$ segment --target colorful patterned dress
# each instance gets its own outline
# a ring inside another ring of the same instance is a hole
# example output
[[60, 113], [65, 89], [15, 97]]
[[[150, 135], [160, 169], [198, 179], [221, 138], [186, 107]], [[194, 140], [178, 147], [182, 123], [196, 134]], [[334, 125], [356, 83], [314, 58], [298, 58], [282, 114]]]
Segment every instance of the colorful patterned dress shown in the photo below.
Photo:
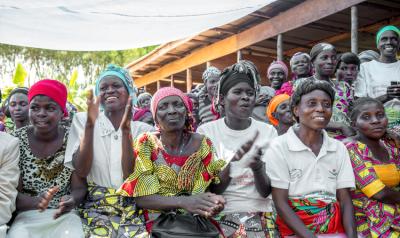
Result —
[[395, 191], [400, 191], [399, 182], [400, 184], [400, 172], [399, 174], [400, 164], [399, 149], [390, 146], [386, 143], [382, 141], [382, 145], [387, 149], [389, 156], [389, 161], [384, 163], [374, 157], [367, 146], [360, 142], [351, 142], [346, 145], [348, 149], [354, 171], [356, 183], [356, 190], [352, 192], [352, 196], [357, 227], [357, 231], [364, 237], [400, 237], [400, 205], [382, 203], [370, 197], [381, 191], [384, 187], [388, 187]]
[[[118, 191], [119, 194], [130, 197], [137, 197], [153, 195], [170, 196], [175, 196], [182, 193], [193, 194], [199, 194], [205, 192], [211, 183], [219, 183], [218, 175], [225, 163], [223, 160], [216, 159], [214, 149], [211, 142], [208, 138], [204, 137], [198, 150], [190, 156], [180, 157], [170, 155], [164, 150], [160, 141], [156, 135], [149, 133], [144, 133], [135, 141], [134, 152], [136, 156], [136, 160], [134, 172], [127, 178]], [[144, 210], [146, 220], [153, 220], [159, 215], [159, 211], [154, 211]], [[147, 222], [147, 231], [151, 231], [151, 223]]]

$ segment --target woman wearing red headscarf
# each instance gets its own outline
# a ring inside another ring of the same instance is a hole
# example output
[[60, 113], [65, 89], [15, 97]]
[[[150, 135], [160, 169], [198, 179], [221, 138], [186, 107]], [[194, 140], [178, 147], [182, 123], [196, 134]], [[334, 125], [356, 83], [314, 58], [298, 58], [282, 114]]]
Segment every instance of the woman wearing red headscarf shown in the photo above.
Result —
[[58, 237], [84, 237], [81, 221], [74, 209], [84, 198], [87, 190], [85, 179], [80, 178], [70, 169], [64, 166], [65, 149], [69, 131], [67, 127], [60, 124], [61, 119], [68, 115], [66, 108], [67, 90], [63, 84], [55, 80], [46, 79], [38, 82], [32, 86], [28, 93], [30, 125], [14, 131], [14, 135], [19, 138], [20, 160], [19, 165], [21, 173], [16, 204], [17, 216], [9, 232], [7, 237], [53, 238]]

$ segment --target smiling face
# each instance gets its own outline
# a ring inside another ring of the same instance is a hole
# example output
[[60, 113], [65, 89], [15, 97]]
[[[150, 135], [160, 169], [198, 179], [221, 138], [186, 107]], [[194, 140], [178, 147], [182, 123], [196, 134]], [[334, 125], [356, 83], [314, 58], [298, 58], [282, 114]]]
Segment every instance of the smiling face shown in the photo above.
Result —
[[292, 115], [290, 107], [290, 101], [289, 99], [279, 104], [274, 113], [274, 117], [278, 120], [280, 124], [291, 125], [294, 123], [293, 115]]
[[397, 34], [395, 32], [391, 31], [387, 31], [383, 33], [382, 34], [378, 42], [378, 48], [380, 52], [380, 55], [384, 57], [391, 58], [396, 57], [398, 49], [399, 49], [399, 38]]
[[381, 139], [385, 134], [388, 123], [388, 119], [385, 114], [383, 106], [376, 103], [371, 102], [360, 106], [358, 115], [355, 122], [353, 124], [358, 132], [364, 136], [371, 139]]
[[159, 101], [157, 106], [156, 117], [156, 123], [160, 126], [161, 131], [167, 131], [165, 132], [180, 130], [184, 129], [185, 125], [187, 110], [184, 103], [180, 97], [176, 96], [168, 96]]
[[100, 101], [106, 112], [112, 112], [116, 111], [125, 110], [126, 103], [129, 97], [128, 92], [123, 83], [122, 80], [115, 76], [108, 76], [101, 80], [99, 87], [100, 89]]
[[222, 103], [227, 118], [228, 117], [234, 118], [247, 119], [252, 114], [255, 103], [255, 95], [256, 97], [255, 89], [245, 82], [241, 82], [230, 88], [225, 96], [223, 96]]
[[310, 71], [311, 63], [309, 59], [305, 56], [304, 55], [301, 55], [294, 57], [291, 62], [291, 67], [292, 73], [299, 77], [304, 76], [304, 77], [309, 75]]
[[345, 81], [351, 85], [357, 78], [358, 72], [358, 66], [355, 64], [347, 64], [341, 61], [336, 72], [336, 78], [340, 81]]
[[336, 51], [332, 49], [330, 50], [325, 50], [318, 54], [313, 63], [314, 64], [315, 72], [320, 75], [322, 76], [331, 77], [334, 75], [335, 68], [337, 60], [336, 57]]
[[268, 77], [271, 82], [271, 87], [276, 90], [279, 90], [281, 87], [285, 79], [285, 74], [283, 70], [281, 69], [275, 68], [277, 69], [273, 69], [269, 72]]
[[302, 96], [298, 105], [294, 107], [293, 112], [295, 116], [299, 118], [299, 122], [300, 126], [306, 129], [313, 130], [320, 130], [326, 127], [328, 124], [332, 115], [332, 101], [328, 94], [321, 90], [314, 90], [309, 93]]
[[11, 117], [13, 121], [18, 121], [23, 122], [28, 120], [29, 108], [29, 104], [27, 95], [23, 93], [16, 93], [11, 96], [9, 103], [9, 109]]
[[33, 98], [29, 106], [29, 116], [31, 123], [35, 130], [39, 132], [48, 133], [52, 131], [57, 129], [59, 123], [63, 117], [63, 112], [60, 106], [54, 101], [50, 98], [46, 96], [42, 95], [38, 95]]

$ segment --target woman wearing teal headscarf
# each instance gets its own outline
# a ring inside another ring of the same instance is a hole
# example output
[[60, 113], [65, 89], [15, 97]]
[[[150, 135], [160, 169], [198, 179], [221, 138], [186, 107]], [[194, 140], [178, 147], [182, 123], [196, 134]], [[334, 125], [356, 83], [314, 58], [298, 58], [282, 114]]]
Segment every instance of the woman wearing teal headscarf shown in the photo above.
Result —
[[[66, 152], [65, 165], [75, 170], [79, 176], [88, 178], [88, 195], [80, 210], [86, 237], [98, 237], [117, 238], [139, 237], [147, 235], [141, 214], [137, 214], [134, 199], [119, 196], [114, 192], [133, 171], [134, 159], [133, 155], [122, 157], [122, 144], [127, 143], [131, 144], [133, 138], [144, 132], [152, 131], [153, 127], [138, 121], [132, 122], [132, 106], [136, 100], [136, 92], [132, 79], [126, 69], [110, 64], [100, 75], [96, 82], [95, 93], [96, 99], [91, 93], [88, 99], [88, 112], [79, 113], [74, 116], [68, 141]], [[122, 135], [130, 135], [126, 141]], [[102, 111], [98, 112], [101, 105]]]
[[397, 60], [397, 55], [400, 45], [400, 31], [398, 27], [392, 25], [388, 25], [380, 29], [377, 33], [376, 38], [376, 42], [380, 55], [378, 59], [361, 64], [359, 73], [355, 85], [355, 97], [370, 97], [375, 98], [382, 102], [386, 102], [394, 97], [400, 97], [400, 61]]

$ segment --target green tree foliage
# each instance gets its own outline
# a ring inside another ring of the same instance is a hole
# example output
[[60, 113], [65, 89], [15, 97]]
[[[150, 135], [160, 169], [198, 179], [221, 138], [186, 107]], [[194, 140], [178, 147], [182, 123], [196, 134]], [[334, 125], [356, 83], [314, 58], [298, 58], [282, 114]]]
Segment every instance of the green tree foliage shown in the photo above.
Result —
[[[29, 84], [39, 79], [48, 78], [56, 79], [64, 83], [68, 88], [69, 94], [69, 101], [76, 105], [80, 110], [84, 110], [86, 106], [85, 91], [89, 87], [94, 83], [101, 70], [111, 63], [123, 66], [148, 53], [158, 46], [153, 46], [121, 51], [104, 51], [88, 52], [60, 51], [14, 46], [12, 45], [0, 44], [0, 80], [5, 80], [9, 77], [12, 77], [13, 85], [2, 88], [3, 95], [3, 99], [7, 96], [8, 92], [15, 86], [23, 86], [26, 79]], [[81, 67], [86, 81], [82, 84], [77, 84], [78, 73], [77, 69]], [[29, 76], [24, 75], [24, 71]]]
[[106, 51], [86, 52], [64, 51], [58, 51], [42, 49], [14, 46], [10, 45], [0, 44], [0, 74], [3, 80], [5, 75], [9, 75], [15, 70], [16, 62], [21, 62], [25, 69], [29, 72], [35, 72], [35, 75], [31, 75], [27, 76], [34, 79], [51, 78], [59, 80], [68, 85], [68, 81], [74, 69], [81, 66], [84, 72], [84, 75], [87, 80], [87, 84], [91, 84], [95, 81], [96, 77], [99, 73], [106, 65], [111, 63], [123, 66], [136, 59], [152, 51], [157, 46], [153, 46], [121, 51]]

